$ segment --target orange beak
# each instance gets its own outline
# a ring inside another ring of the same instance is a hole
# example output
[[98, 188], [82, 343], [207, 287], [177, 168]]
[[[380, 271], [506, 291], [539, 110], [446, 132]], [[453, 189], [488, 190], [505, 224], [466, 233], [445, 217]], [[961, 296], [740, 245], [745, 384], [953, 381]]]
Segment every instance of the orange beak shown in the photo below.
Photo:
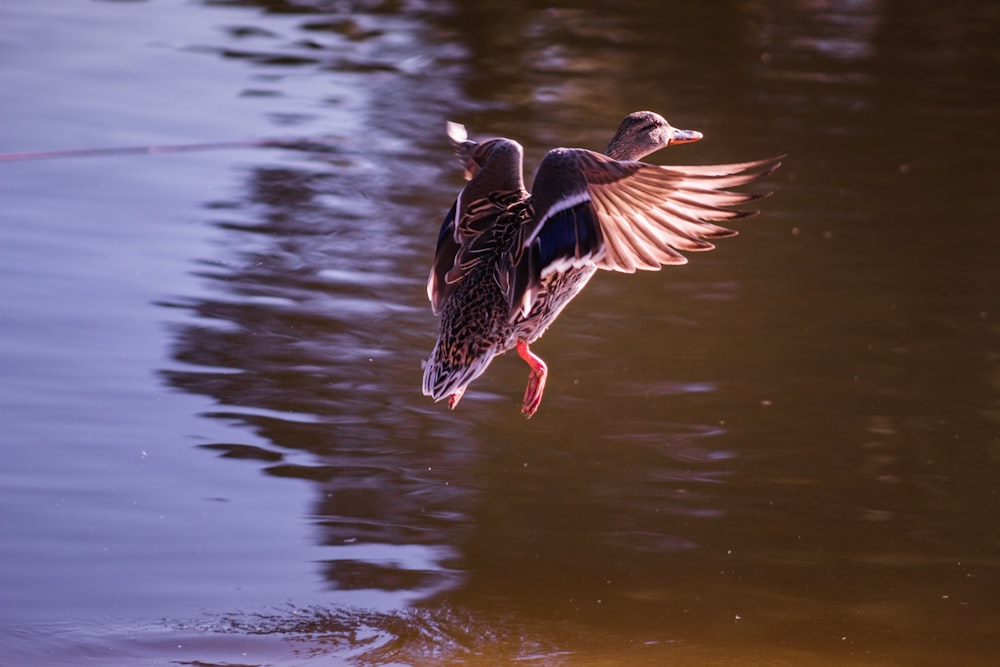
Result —
[[673, 133], [670, 142], [671, 145], [676, 144], [696, 142], [703, 138], [703, 134], [700, 132], [692, 130], [684, 130], [673, 128]]

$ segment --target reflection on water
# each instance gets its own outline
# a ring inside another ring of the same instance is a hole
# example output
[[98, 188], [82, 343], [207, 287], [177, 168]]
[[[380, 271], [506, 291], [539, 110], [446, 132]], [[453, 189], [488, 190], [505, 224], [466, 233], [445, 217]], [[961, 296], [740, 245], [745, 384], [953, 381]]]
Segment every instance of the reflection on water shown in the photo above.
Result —
[[[157, 286], [154, 300], [171, 359], [154, 370], [167, 389], [211, 403], [201, 416], [224, 436], [176, 437], [187, 468], [214, 457], [265, 473], [248, 494], [274, 499], [291, 479], [308, 489], [308, 546], [279, 557], [242, 550], [254, 580], [299, 567], [315, 575], [320, 604], [311, 589], [287, 591], [289, 606], [252, 598], [242, 609], [207, 608], [207, 620], [165, 621], [152, 627], [43, 629], [8, 643], [43, 644], [65, 635], [65, 663], [111, 644], [126, 658], [160, 656], [201, 664], [287, 664], [334, 659], [361, 664], [524, 661], [536, 664], [699, 663], [928, 664], [946, 657], [983, 665], [998, 651], [1000, 544], [996, 531], [1000, 376], [995, 280], [997, 132], [986, 95], [998, 47], [983, 28], [996, 18], [988, 1], [910, 7], [888, 2], [800, 2], [779, 11], [757, 1], [703, 3], [682, 13], [633, 1], [541, 8], [530, 3], [240, 2], [185, 5], [193, 20], [217, 18], [218, 32], [169, 51], [177, 58], [237, 62], [253, 74], [233, 95], [282, 131], [316, 137], [261, 150], [231, 167], [237, 187], [190, 191], [212, 242], [190, 261], [197, 285]], [[420, 395], [420, 367], [437, 329], [423, 290], [437, 227], [461, 183], [442, 129], [445, 118], [465, 122], [474, 134], [506, 134], [524, 143], [531, 166], [554, 144], [600, 147], [625, 113], [641, 107], [662, 111], [679, 125], [706, 131], [704, 143], [655, 156], [660, 162], [716, 162], [791, 153], [762, 216], [741, 226], [742, 235], [683, 268], [636, 276], [599, 276], [538, 345], [554, 371], [543, 412], [527, 424], [516, 415], [525, 369], [518, 360], [499, 360], [454, 413]], [[104, 370], [83, 362], [78, 374], [44, 389], [57, 396]], [[121, 295], [104, 286], [82, 312]], [[216, 585], [184, 570], [192, 589]], [[176, 555], [193, 571], [201, 556]], [[218, 497], [238, 496], [220, 479]], [[147, 618], [164, 617], [153, 600]]]
[[[364, 182], [365, 168], [343, 160], [313, 172], [291, 167], [258, 170], [249, 181], [250, 191], [244, 203], [214, 202], [211, 207], [223, 234], [223, 257], [199, 270], [200, 275], [218, 287], [219, 299], [179, 300], [164, 305], [193, 310], [198, 319], [175, 330], [175, 358], [185, 366], [163, 372], [171, 385], [211, 396], [220, 404], [212, 416], [249, 427], [276, 449], [251, 455], [264, 460], [279, 459], [265, 468], [271, 475], [309, 480], [316, 485], [315, 523], [331, 556], [323, 570], [336, 588], [370, 588], [404, 592], [404, 598], [427, 595], [455, 577], [441, 563], [451, 557], [454, 534], [467, 518], [460, 510], [467, 487], [435, 483], [432, 473], [475, 458], [460, 428], [445, 421], [422, 421], [411, 402], [395, 398], [412, 394], [428, 317], [412, 304], [423, 283], [409, 267], [418, 263], [404, 238], [387, 254], [387, 241], [406, 227], [404, 206], [379, 200]], [[286, 449], [311, 455], [284, 460]], [[220, 446], [228, 454], [241, 450]]]

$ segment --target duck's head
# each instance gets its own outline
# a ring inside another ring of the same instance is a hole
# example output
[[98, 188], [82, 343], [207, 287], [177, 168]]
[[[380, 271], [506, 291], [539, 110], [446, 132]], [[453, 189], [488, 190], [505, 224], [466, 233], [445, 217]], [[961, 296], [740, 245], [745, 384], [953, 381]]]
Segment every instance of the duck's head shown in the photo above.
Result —
[[650, 111], [638, 111], [630, 114], [625, 118], [609, 143], [605, 152], [610, 157], [617, 160], [638, 160], [645, 156], [670, 145], [699, 141], [703, 136], [700, 132], [692, 130], [683, 130], [672, 127], [662, 116]]

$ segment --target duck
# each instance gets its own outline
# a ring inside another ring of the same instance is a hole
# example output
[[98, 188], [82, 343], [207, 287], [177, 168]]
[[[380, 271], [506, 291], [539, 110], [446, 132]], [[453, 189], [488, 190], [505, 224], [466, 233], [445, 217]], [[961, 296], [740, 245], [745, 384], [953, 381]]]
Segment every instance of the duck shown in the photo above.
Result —
[[522, 145], [511, 139], [498, 137], [473, 142], [462, 124], [447, 122], [446, 130], [467, 180], [441, 224], [426, 289], [433, 313], [440, 317], [438, 336], [423, 370], [422, 393], [455, 409], [470, 384], [483, 374], [495, 358], [514, 348], [530, 369], [520, 414], [529, 419], [538, 411], [548, 376], [547, 363], [530, 349], [600, 269], [628, 273], [687, 263], [684, 251], [711, 251], [715, 240], [736, 235], [736, 231], [718, 224], [756, 215], [757, 211], [735, 208], [772, 193], [731, 191], [767, 175], [779, 167], [784, 156], [746, 162], [713, 165], [664, 166], [641, 162], [644, 157], [669, 146], [700, 141], [702, 132], [673, 128], [663, 116], [647, 110], [627, 115], [602, 153], [580, 148], [557, 148], [549, 151], [538, 165], [530, 191], [524, 186]]

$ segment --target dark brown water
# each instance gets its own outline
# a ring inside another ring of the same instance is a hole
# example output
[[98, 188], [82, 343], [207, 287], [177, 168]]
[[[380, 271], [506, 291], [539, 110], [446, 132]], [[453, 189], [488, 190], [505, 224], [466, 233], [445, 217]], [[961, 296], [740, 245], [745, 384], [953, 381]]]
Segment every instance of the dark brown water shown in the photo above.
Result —
[[[644, 664], [989, 665], [1000, 655], [1000, 201], [998, 99], [1000, 12], [993, 2], [715, 2], [653, 7], [647, 2], [510, 3], [386, 2], [91, 2], [8, 0], [0, 6], [0, 153], [279, 138], [284, 147], [0, 162], [0, 665]], [[507, 135], [525, 144], [529, 169], [554, 145], [602, 148], [624, 114], [653, 109], [707, 139], [655, 155], [660, 163], [714, 163], [789, 154], [758, 217], [740, 224], [741, 235], [683, 267], [635, 276], [600, 274], [536, 347], [552, 373], [541, 411], [528, 423], [517, 414], [528, 368], [514, 355], [498, 360], [452, 412], [420, 395], [420, 368], [437, 331], [423, 288], [439, 222], [462, 182], [443, 131], [445, 120], [463, 121], [474, 135]]]

